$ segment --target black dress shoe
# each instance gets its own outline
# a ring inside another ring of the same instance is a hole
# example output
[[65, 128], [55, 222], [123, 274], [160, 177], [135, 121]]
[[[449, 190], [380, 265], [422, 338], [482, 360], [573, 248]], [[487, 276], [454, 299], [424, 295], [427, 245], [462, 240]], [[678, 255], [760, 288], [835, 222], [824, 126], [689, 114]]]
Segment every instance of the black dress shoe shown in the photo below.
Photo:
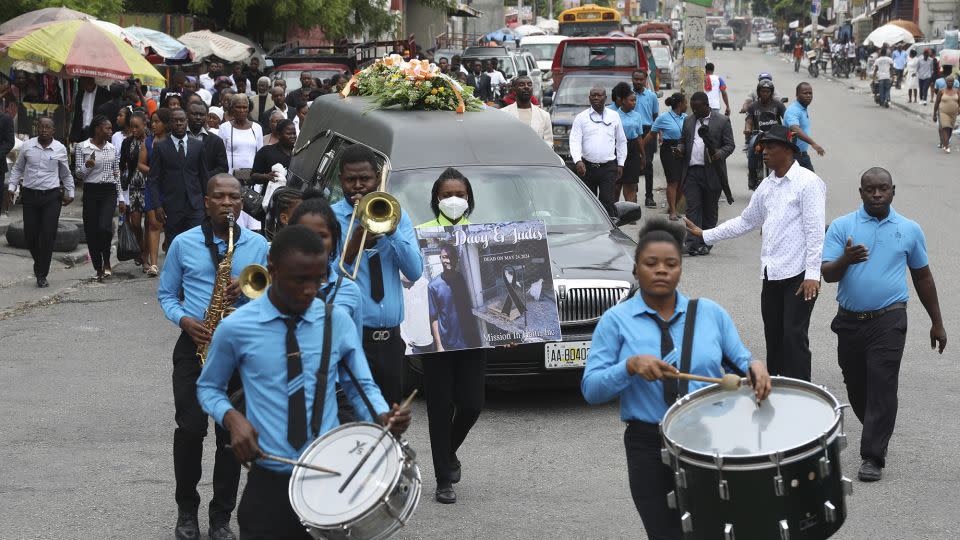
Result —
[[858, 474], [859, 479], [864, 482], [874, 482], [879, 481], [882, 477], [882, 467], [875, 461], [871, 459], [865, 459], [860, 468]]
[[436, 491], [435, 496], [436, 501], [442, 504], [452, 504], [456, 503], [456, 494], [451, 486], [438, 487]]
[[656, 202], [653, 197], [649, 196], [648, 195], [645, 199], [645, 207], [650, 208], [656, 208], [657, 206]]
[[222, 525], [211, 526], [208, 532], [210, 540], [237, 540], [237, 538], [230, 528], [228, 524], [220, 524]]
[[176, 540], [200, 540], [200, 532], [197, 517], [196, 515], [185, 512], [179, 512], [177, 523], [175, 530], [175, 536]]
[[47, 277], [37, 277], [36, 279], [37, 287], [40, 288], [45, 288], [49, 286], [49, 284], [46, 278]]
[[697, 256], [700, 254], [699, 249], [699, 247], [695, 246], [691, 246], [687, 251], [687, 255], [692, 256]]
[[453, 455], [450, 460], [450, 479], [453, 484], [457, 483], [461, 480], [462, 470], [461, 463], [455, 455]]
[[709, 255], [710, 253], [710, 247], [708, 246], [701, 246], [698, 250], [698, 255], [703, 256]]

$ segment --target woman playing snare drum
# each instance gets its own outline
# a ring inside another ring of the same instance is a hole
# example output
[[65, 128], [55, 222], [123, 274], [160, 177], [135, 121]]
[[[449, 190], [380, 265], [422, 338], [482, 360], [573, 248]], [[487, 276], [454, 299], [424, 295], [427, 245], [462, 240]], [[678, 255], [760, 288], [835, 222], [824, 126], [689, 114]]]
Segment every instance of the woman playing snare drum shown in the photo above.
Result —
[[[640, 285], [637, 294], [607, 311], [596, 327], [581, 386], [585, 399], [593, 405], [620, 397], [621, 419], [628, 424], [624, 436], [631, 493], [650, 540], [672, 540], [682, 538], [678, 511], [668, 508], [666, 494], [673, 489], [673, 474], [660, 458], [661, 441], [658, 426], [668, 408], [683, 392], [683, 386], [676, 379], [664, 379], [665, 373], [677, 373], [681, 361], [684, 330], [689, 299], [677, 290], [682, 271], [681, 247], [684, 236], [682, 226], [661, 218], [648, 220], [640, 232], [635, 257], [634, 275]], [[688, 372], [709, 377], [722, 377], [721, 358], [726, 357], [739, 369], [749, 373], [757, 397], [764, 400], [772, 387], [764, 362], [751, 359], [751, 355], [742, 342], [730, 316], [721, 306], [707, 299], [700, 299], [695, 317], [696, 324]], [[705, 384], [690, 381], [689, 392]]]

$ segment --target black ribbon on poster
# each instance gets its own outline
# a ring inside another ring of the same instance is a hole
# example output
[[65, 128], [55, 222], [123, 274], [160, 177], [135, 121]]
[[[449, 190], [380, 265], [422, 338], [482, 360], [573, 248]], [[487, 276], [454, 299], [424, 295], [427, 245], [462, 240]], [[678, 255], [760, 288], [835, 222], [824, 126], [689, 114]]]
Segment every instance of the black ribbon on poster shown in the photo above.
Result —
[[503, 314], [509, 316], [514, 304], [521, 314], [525, 314], [527, 310], [524, 302], [516, 289], [516, 283], [517, 271], [515, 267], [511, 265], [507, 265], [502, 268], [502, 277], [504, 281], [508, 295], [501, 310]]

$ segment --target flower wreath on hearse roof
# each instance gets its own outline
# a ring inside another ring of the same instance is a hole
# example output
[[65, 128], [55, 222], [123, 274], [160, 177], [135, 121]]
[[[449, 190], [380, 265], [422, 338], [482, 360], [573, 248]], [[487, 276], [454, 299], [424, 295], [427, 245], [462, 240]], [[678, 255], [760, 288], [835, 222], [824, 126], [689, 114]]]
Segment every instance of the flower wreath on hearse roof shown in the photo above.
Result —
[[382, 58], [354, 75], [340, 94], [345, 97], [349, 94], [372, 97], [377, 108], [386, 108], [396, 106], [409, 110], [441, 110], [462, 113], [466, 111], [480, 111], [483, 107], [483, 103], [473, 95], [473, 88], [459, 83], [452, 78], [440, 72], [439, 68], [427, 60], [415, 60], [405, 61], [400, 55], [395, 54]]

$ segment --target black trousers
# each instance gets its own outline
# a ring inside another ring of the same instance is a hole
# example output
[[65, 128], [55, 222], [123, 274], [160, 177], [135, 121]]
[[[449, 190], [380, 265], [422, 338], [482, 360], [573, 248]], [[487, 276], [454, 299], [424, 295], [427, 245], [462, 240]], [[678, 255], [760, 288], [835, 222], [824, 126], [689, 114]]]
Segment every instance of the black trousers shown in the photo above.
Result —
[[582, 180], [595, 196], [597, 196], [601, 204], [610, 216], [615, 218], [617, 215], [615, 206], [617, 161], [615, 160], [600, 164], [596, 164], [583, 160], [586, 167], [586, 173]]
[[22, 188], [23, 219], [25, 240], [34, 262], [33, 267], [35, 277], [40, 278], [48, 275], [57, 234], [60, 214], [62, 206], [62, 194], [59, 188], [47, 190], [35, 190], [27, 188]]
[[[708, 183], [706, 170], [705, 166], [690, 166], [683, 182], [683, 192], [686, 199], [686, 217], [700, 228], [706, 230], [716, 227], [718, 221], [719, 209], [718, 203], [721, 191], [714, 191]], [[697, 248], [705, 245], [702, 238], [687, 234], [686, 249]]]
[[836, 316], [830, 327], [838, 336], [838, 358], [852, 409], [863, 425], [860, 450], [862, 458], [875, 460], [884, 466], [889, 441], [894, 431], [898, 405], [898, 376], [905, 343], [907, 324], [907, 314], [904, 308], [885, 313], [874, 319], [860, 321]]
[[808, 330], [815, 299], [808, 301], [796, 294], [804, 278], [804, 273], [790, 278], [781, 280], [763, 280], [761, 296], [761, 314], [763, 320], [767, 354], [767, 367], [770, 375], [779, 375], [809, 381], [811, 377], [811, 354], [809, 346]]
[[203, 211], [199, 211], [195, 212], [191, 210], [191, 214], [179, 217], [175, 221], [168, 218], [164, 225], [164, 239], [165, 245], [169, 245], [177, 235], [201, 224], [204, 216]]
[[[653, 159], [657, 152], [657, 137], [651, 137], [648, 142], [644, 146], [644, 151], [647, 158], [644, 164], [643, 172], [645, 180], [645, 197], [649, 198], [653, 196], [653, 184], [654, 178], [653, 163]], [[650, 126], [643, 126], [643, 136], [650, 132]]]
[[806, 168], [812, 172], [815, 172], [808, 152], [797, 153], [796, 162], [802, 167]]
[[624, 435], [630, 489], [633, 500], [642, 521], [647, 537], [651, 540], [679, 540], [683, 538], [681, 529], [679, 512], [675, 509], [670, 509], [667, 504], [667, 494], [674, 489], [673, 473], [670, 468], [662, 463], [660, 451], [662, 447], [658, 425], [641, 422], [629, 422]]
[[485, 377], [486, 355], [482, 348], [423, 355], [423, 363], [430, 441], [437, 485], [450, 486], [451, 459], [460, 447], [480, 415], [485, 399]]
[[[173, 449], [176, 486], [175, 498], [180, 511], [197, 514], [201, 498], [196, 488], [202, 476], [202, 465], [203, 442], [208, 430], [208, 417], [201, 408], [197, 398], [197, 382], [201, 368], [196, 352], [196, 346], [184, 331], [177, 342], [173, 354], [173, 369], [172, 378], [177, 428], [174, 433]], [[230, 432], [215, 424], [216, 444], [215, 463], [213, 473], [213, 497], [209, 506], [209, 519], [213, 526], [228, 523], [236, 502], [236, 496], [239, 482], [240, 466], [236, 461], [231, 450], [225, 447], [230, 443]], [[235, 373], [228, 386], [228, 395], [240, 388], [239, 376]]]
[[[399, 327], [388, 329], [376, 329], [364, 327], [362, 346], [374, 379], [388, 405], [399, 404], [404, 400], [406, 361], [405, 351], [406, 346], [401, 336]], [[373, 339], [377, 332], [389, 331], [389, 338], [382, 340]]]
[[93, 267], [98, 273], [110, 264], [110, 252], [113, 235], [113, 218], [117, 205], [117, 199], [116, 186], [111, 183], [84, 183], [82, 218], [86, 240]]
[[289, 502], [288, 488], [291, 475], [268, 470], [255, 465], [249, 471], [247, 481], [237, 513], [240, 540], [312, 540]]

